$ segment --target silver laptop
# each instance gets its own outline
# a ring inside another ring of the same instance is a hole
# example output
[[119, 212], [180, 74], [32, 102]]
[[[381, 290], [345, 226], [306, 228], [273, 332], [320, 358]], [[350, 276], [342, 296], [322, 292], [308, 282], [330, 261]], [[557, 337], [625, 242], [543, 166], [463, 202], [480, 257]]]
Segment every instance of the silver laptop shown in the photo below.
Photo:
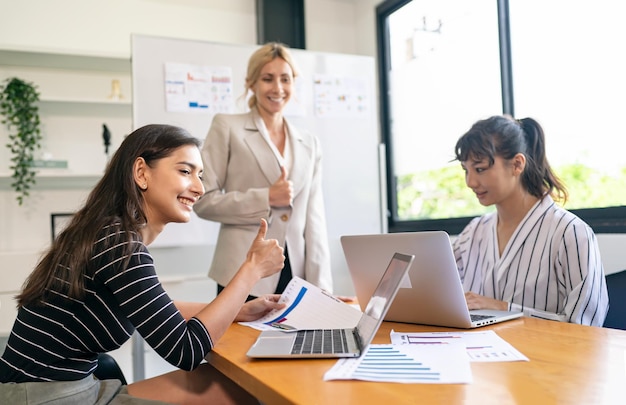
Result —
[[[344, 329], [331, 329], [301, 330], [292, 332], [272, 331], [262, 331], [256, 341], [246, 354], [251, 357], [262, 358], [326, 358], [359, 357], [370, 343], [378, 330], [403, 280], [415, 256], [392, 252], [387, 258], [391, 257], [391, 261], [383, 264], [378, 274], [379, 278], [376, 285], [367, 301], [364, 311], [356, 327]], [[363, 297], [364, 303], [367, 298]]]
[[393, 251], [414, 255], [415, 259], [409, 271], [410, 284], [401, 288], [384, 320], [399, 322], [459, 328], [474, 328], [521, 317], [523, 312], [483, 310], [468, 310], [461, 281], [458, 272], [449, 236], [445, 231], [424, 231], [420, 232], [394, 233], [367, 235], [348, 235], [341, 237], [341, 243], [359, 302], [365, 302], [372, 292], [381, 276], [380, 266]]

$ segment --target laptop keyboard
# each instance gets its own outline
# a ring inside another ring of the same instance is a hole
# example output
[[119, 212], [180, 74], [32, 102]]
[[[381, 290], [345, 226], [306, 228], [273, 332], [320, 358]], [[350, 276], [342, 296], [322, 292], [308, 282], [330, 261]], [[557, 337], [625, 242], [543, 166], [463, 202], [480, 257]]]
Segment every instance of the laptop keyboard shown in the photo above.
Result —
[[342, 329], [325, 329], [321, 330], [303, 330], [296, 332], [296, 338], [292, 350], [292, 354], [307, 354], [330, 353], [342, 353], [347, 352], [346, 330]]
[[472, 322], [480, 321], [483, 320], [496, 317], [493, 315], [484, 315], [474, 314], [470, 314], [470, 318]]

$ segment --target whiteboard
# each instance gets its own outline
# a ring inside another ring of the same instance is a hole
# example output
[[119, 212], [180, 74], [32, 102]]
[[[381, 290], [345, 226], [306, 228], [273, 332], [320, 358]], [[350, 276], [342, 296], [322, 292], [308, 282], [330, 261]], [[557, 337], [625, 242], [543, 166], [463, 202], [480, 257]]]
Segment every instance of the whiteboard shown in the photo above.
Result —
[[[373, 57], [341, 54], [323, 53], [292, 49], [291, 51], [300, 74], [296, 79], [296, 92], [289, 103], [297, 106], [291, 115], [284, 111], [287, 118], [298, 128], [316, 135], [320, 140], [322, 147], [322, 159], [323, 185], [330, 247], [333, 266], [345, 265], [339, 239], [343, 234], [381, 233], [384, 216], [381, 207], [381, 177], [379, 155], [379, 130], [375, 92], [375, 63]], [[140, 35], [132, 35], [133, 125], [135, 129], [147, 124], [170, 124], [182, 127], [203, 141], [211, 124], [212, 116], [209, 112], [172, 112], [167, 109], [165, 93], [165, 64], [172, 63], [217, 67], [231, 67], [236, 112], [246, 112], [247, 108], [243, 95], [245, 74], [249, 57], [260, 46], [256, 45], [237, 45]], [[352, 79], [364, 87], [363, 111], [357, 114], [331, 114], [321, 115], [314, 110], [320, 106], [318, 94], [320, 77]], [[220, 224], [201, 219], [194, 214], [189, 224], [169, 224], [152, 246], [215, 245]]]

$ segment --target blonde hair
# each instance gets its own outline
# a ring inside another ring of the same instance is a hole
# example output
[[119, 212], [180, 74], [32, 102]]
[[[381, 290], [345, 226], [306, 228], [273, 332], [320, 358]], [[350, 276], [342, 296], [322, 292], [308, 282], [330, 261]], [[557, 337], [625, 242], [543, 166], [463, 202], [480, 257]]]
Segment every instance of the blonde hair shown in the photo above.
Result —
[[[249, 59], [245, 83], [245, 94], [249, 91], [259, 78], [262, 68], [268, 63], [277, 58], [283, 59], [292, 69], [294, 79], [299, 75], [298, 71], [287, 45], [277, 42], [269, 42], [254, 52]], [[256, 96], [253, 94], [248, 101], [248, 105], [251, 109], [256, 106], [257, 102]]]

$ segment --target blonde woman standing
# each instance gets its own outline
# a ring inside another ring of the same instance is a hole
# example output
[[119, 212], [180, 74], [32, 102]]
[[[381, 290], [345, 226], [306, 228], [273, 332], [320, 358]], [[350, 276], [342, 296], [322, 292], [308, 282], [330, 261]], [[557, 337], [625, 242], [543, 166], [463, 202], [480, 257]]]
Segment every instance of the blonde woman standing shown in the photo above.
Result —
[[253, 53], [249, 60], [245, 85], [247, 93], [251, 93], [248, 103], [250, 109], [249, 113], [231, 115], [219, 114], [215, 116], [202, 148], [202, 156], [205, 166], [204, 186], [206, 191], [193, 208], [200, 217], [221, 223], [215, 255], [208, 275], [218, 283], [218, 293], [229, 283], [245, 256], [247, 247], [254, 238], [260, 218], [265, 218], [269, 224], [268, 237], [276, 238], [285, 250], [285, 265], [281, 273], [260, 280], [251, 291], [251, 297], [269, 293], [281, 293], [292, 276], [298, 276], [332, 293], [332, 281], [321, 178], [321, 147], [317, 137], [295, 128], [284, 116], [283, 112], [293, 93], [294, 81], [298, 73], [288, 48], [280, 43], [268, 43]]

